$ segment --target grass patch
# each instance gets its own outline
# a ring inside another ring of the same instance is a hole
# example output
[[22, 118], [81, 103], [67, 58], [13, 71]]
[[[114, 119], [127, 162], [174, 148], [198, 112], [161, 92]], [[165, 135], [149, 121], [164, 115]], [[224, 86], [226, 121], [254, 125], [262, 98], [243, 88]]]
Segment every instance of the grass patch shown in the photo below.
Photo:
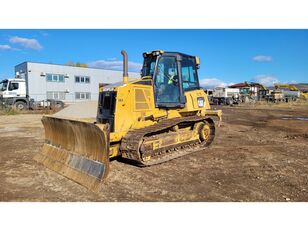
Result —
[[19, 111], [12, 107], [4, 107], [6, 108], [1, 108], [0, 111], [0, 115], [15, 115], [19, 114]]

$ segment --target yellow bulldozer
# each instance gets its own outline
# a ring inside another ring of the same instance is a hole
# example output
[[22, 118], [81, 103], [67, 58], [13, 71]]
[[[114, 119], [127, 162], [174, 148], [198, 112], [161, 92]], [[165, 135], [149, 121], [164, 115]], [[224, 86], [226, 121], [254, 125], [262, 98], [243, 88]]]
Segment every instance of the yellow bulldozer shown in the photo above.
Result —
[[128, 80], [128, 59], [126, 51], [122, 51], [123, 59], [123, 82], [100, 87], [96, 122], [88, 122], [84, 120], [62, 119], [49, 116], [43, 116], [42, 121], [45, 131], [45, 143], [40, 154], [34, 156], [36, 160], [48, 168], [82, 185], [95, 192], [100, 191], [103, 186], [103, 182], [109, 171], [110, 160], [118, 157], [140, 166], [149, 166], [161, 163], [203, 149], [211, 144], [215, 135], [215, 121], [220, 122], [222, 114], [221, 110], [211, 110], [207, 96], [199, 84], [198, 74], [199, 60], [198, 56], [192, 56], [177, 52], [165, 52], [161, 50], [143, 53], [144, 60], [140, 80]]

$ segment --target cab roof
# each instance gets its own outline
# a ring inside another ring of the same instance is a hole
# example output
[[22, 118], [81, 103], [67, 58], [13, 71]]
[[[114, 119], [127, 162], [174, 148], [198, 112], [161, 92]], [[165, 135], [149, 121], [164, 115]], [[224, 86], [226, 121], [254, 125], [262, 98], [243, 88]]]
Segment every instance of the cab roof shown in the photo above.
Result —
[[160, 50], [155, 50], [148, 52], [144, 52], [143, 55], [143, 57], [153, 56], [164, 55], [162, 54], [169, 55], [167, 54], [177, 55], [189, 57], [196, 57], [191, 55], [190, 55], [179, 52], [166, 51]]

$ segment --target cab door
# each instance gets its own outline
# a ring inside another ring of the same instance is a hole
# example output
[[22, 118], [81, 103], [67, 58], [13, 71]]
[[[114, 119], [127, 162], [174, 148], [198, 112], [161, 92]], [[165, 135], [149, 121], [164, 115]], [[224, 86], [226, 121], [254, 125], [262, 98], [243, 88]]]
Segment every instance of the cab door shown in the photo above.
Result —
[[10, 81], [9, 83], [8, 90], [10, 97], [18, 97], [20, 96], [19, 89], [19, 82]]
[[154, 78], [154, 83], [155, 103], [156, 107], [163, 108], [183, 108], [185, 105], [185, 98], [183, 98], [183, 94], [182, 87], [180, 83], [181, 76], [179, 70], [180, 61], [178, 57], [169, 55], [171, 56], [160, 56], [157, 62], [156, 67]]

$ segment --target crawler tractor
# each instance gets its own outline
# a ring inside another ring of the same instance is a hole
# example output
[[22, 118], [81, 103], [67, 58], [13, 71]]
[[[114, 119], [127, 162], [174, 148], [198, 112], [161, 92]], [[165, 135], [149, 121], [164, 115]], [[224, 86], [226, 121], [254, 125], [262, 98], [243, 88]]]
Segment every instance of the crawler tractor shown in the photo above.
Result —
[[45, 129], [45, 142], [42, 152], [35, 157], [38, 162], [95, 192], [99, 192], [108, 173], [110, 160], [117, 157], [140, 166], [149, 166], [161, 163], [203, 149], [211, 144], [215, 135], [215, 127], [214, 118], [221, 122], [221, 110], [211, 110], [206, 94], [200, 86], [197, 72], [200, 58], [176, 52], [166, 52], [159, 50], [143, 53], [144, 59], [141, 78], [130, 82], [128, 76], [128, 63], [126, 51], [122, 51], [123, 59], [123, 82], [100, 87], [96, 122], [92, 123], [81, 120], [62, 119], [49, 116], [45, 116], [41, 119]]

